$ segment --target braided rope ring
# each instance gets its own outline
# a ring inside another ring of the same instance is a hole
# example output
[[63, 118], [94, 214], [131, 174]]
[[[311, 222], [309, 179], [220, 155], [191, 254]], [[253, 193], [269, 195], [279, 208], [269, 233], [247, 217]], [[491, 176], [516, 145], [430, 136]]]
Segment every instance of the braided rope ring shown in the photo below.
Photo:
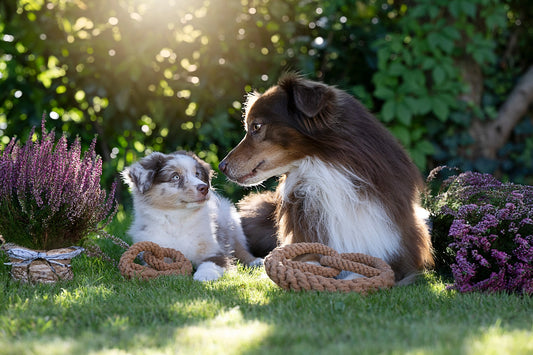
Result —
[[[267, 275], [280, 287], [287, 290], [291, 289], [296, 291], [305, 290], [355, 292], [365, 294], [369, 292], [392, 287], [395, 283], [394, 273], [391, 267], [384, 261], [378, 258], [358, 253], [344, 253], [340, 254], [333, 249], [321, 243], [295, 243], [276, 248], [264, 259], [264, 264]], [[304, 262], [289, 260], [297, 256], [307, 254], [321, 254], [320, 265], [315, 265]], [[366, 276], [364, 277], [346, 280], [333, 278], [343, 270], [354, 272]]]
[[[165, 275], [192, 275], [192, 263], [179, 251], [174, 249], [161, 247], [155, 243], [146, 241], [133, 244], [121, 257], [118, 267], [123, 276], [129, 278], [150, 279]], [[149, 266], [145, 266], [134, 263], [134, 259], [144, 250], [143, 258]], [[165, 257], [173, 259], [172, 263], [165, 262]]]

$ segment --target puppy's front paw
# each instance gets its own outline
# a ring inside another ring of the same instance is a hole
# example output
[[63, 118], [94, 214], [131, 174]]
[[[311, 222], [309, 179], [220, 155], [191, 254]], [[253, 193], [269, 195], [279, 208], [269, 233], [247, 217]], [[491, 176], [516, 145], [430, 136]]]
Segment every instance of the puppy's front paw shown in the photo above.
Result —
[[248, 266], [251, 267], [260, 267], [264, 265], [264, 259], [262, 258], [257, 258], [251, 262]]
[[199, 266], [193, 277], [194, 280], [201, 281], [212, 281], [216, 280], [222, 276], [224, 272], [224, 268], [221, 267], [212, 262], [208, 261], [210, 262], [205, 262], [199, 265]]

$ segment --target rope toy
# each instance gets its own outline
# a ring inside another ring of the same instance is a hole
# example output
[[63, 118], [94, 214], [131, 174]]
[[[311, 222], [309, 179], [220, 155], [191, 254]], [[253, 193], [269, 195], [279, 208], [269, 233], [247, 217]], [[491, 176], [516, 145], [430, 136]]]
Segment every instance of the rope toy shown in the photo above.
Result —
[[[150, 279], [165, 275], [192, 275], [192, 263], [179, 251], [174, 249], [161, 247], [155, 243], [146, 241], [133, 244], [121, 257], [118, 267], [122, 275], [129, 278]], [[134, 263], [134, 259], [144, 250], [143, 259], [149, 266], [145, 266]], [[172, 263], [165, 262], [165, 257], [173, 259]]]
[[[390, 266], [381, 259], [360, 253], [344, 253], [340, 254], [333, 249], [321, 243], [295, 243], [276, 248], [265, 258], [264, 264], [267, 275], [280, 287], [287, 290], [291, 289], [296, 291], [305, 290], [355, 292], [364, 293], [392, 287], [395, 283], [394, 273]], [[320, 265], [314, 265], [309, 263], [291, 260], [294, 257], [307, 254], [320, 254]], [[343, 270], [354, 272], [366, 276], [349, 280], [333, 279]]]

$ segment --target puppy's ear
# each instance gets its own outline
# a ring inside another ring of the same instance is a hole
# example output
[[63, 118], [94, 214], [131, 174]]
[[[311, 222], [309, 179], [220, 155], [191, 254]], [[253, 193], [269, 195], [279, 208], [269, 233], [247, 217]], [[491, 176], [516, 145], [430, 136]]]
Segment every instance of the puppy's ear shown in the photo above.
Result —
[[142, 167], [141, 163], [136, 163], [131, 166], [125, 169], [122, 174], [124, 181], [133, 189], [138, 191], [143, 194], [150, 189], [153, 183], [155, 172], [152, 170], [148, 170]]
[[213, 177], [215, 173], [210, 164], [207, 163], [201, 159], [195, 154], [191, 152], [186, 152], [186, 154], [194, 158], [196, 162], [197, 168], [200, 174], [200, 179], [204, 182], [209, 185], [211, 185], [211, 180]]
[[133, 188], [135, 185], [133, 178], [131, 174], [131, 170], [133, 166], [131, 166], [126, 168], [120, 173], [120, 174], [123, 181], [131, 188]]
[[204, 161], [200, 159], [198, 163], [200, 167], [201, 173], [201, 180], [205, 182], [210, 185], [211, 185], [211, 181], [215, 174], [215, 172], [209, 164]]
[[279, 86], [284, 89], [289, 97], [289, 108], [300, 113], [299, 122], [306, 131], [312, 132], [316, 130], [330, 126], [334, 123], [335, 119], [332, 111], [335, 104], [336, 96], [333, 88], [322, 83], [306, 80], [295, 74], [287, 74], [279, 80]]
[[158, 153], [153, 153], [127, 168], [122, 172], [122, 176], [125, 182], [133, 189], [137, 189], [142, 195], [151, 188], [155, 177], [168, 159], [164, 154]]

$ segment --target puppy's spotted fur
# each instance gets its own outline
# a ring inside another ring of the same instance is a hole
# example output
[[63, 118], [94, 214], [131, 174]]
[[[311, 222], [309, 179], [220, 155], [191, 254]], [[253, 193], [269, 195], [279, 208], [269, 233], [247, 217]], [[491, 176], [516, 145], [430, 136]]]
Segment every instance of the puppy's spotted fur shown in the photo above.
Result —
[[129, 230], [134, 243], [142, 241], [152, 241], [163, 247], [172, 248], [180, 251], [192, 262], [196, 269], [194, 279], [202, 281], [216, 280], [220, 277], [229, 264], [229, 257], [234, 256], [246, 265], [257, 265], [262, 263], [262, 259], [257, 259], [249, 253], [238, 214], [230, 202], [211, 189], [211, 180], [213, 172], [209, 165], [190, 152], [181, 151], [171, 154], [153, 153], [124, 170], [123, 177], [132, 190], [134, 206], [134, 220]]

